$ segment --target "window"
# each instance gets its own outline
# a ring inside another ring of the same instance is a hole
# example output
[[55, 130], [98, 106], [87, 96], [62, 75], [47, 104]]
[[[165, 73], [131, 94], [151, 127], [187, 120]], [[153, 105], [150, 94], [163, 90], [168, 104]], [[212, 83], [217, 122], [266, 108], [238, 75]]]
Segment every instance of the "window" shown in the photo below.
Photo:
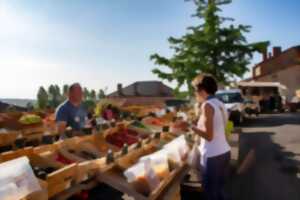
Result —
[[218, 93], [220, 94], [216, 94], [216, 97], [224, 103], [236, 103], [243, 102], [243, 99], [240, 93]]
[[261, 67], [259, 66], [258, 65], [255, 69], [255, 76], [260, 76], [261, 74]]

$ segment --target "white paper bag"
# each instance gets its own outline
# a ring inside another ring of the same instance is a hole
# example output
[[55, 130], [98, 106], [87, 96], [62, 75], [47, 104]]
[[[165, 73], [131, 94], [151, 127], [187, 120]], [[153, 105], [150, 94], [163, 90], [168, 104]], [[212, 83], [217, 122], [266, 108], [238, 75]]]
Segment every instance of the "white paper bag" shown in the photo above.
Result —
[[200, 159], [201, 155], [199, 151], [199, 138], [200, 137], [196, 136], [194, 145], [193, 145], [192, 149], [189, 153], [187, 161], [190, 167], [194, 169], [199, 169], [200, 165]]
[[22, 157], [9, 161], [0, 164], [0, 199], [3, 200], [21, 199], [35, 191], [42, 190], [37, 179], [34, 174], [30, 165], [27, 157]]

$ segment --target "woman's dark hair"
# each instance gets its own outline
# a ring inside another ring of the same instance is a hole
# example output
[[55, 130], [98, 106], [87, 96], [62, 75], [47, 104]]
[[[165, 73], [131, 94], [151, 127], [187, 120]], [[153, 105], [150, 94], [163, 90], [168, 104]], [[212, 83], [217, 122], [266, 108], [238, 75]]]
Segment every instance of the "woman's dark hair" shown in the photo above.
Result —
[[193, 83], [194, 88], [198, 91], [203, 90], [207, 92], [208, 94], [213, 95], [215, 94], [218, 89], [217, 83], [215, 79], [210, 75], [204, 74], [199, 74], [201, 75], [196, 76], [195, 80], [194, 78], [192, 85]]

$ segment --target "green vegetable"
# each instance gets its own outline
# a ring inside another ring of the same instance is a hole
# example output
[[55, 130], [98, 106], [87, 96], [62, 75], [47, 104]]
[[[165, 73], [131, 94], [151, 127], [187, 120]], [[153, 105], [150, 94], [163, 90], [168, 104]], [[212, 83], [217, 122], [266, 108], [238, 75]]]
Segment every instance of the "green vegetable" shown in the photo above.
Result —
[[133, 126], [144, 129], [148, 129], [144, 124], [138, 121], [135, 121], [131, 123], [131, 126]]
[[40, 123], [42, 120], [40, 116], [32, 114], [25, 114], [27, 115], [23, 115], [19, 120], [20, 123], [23, 124], [27, 125], [32, 124]]

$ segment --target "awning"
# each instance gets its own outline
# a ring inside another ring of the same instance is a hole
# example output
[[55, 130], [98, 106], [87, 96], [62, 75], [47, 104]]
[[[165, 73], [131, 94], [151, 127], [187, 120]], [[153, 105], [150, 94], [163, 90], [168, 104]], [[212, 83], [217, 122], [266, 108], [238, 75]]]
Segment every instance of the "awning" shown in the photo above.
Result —
[[287, 90], [287, 87], [278, 82], [261, 82], [251, 81], [249, 82], [240, 82], [239, 81], [238, 86], [243, 87], [277, 87], [283, 90]]

